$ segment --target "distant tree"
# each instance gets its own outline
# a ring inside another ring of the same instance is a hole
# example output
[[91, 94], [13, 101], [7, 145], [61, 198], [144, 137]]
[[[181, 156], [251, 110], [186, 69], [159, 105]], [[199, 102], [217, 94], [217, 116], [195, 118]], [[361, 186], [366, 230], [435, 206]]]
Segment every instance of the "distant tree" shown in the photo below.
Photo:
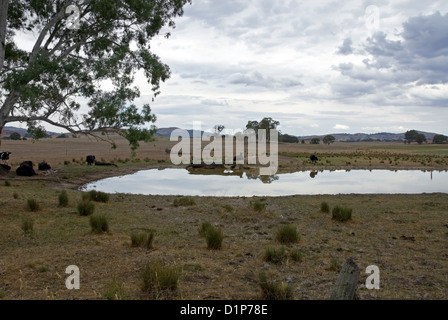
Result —
[[436, 144], [444, 144], [448, 142], [448, 137], [443, 135], [435, 135], [433, 139], [433, 143]]
[[312, 138], [310, 142], [310, 144], [320, 144], [320, 139], [318, 138]]
[[305, 144], [305, 140], [303, 138], [301, 141], [302, 144]]
[[331, 144], [335, 142], [335, 137], [331, 135], [326, 135], [323, 139], [323, 143], [330, 145]]
[[416, 138], [415, 136], [415, 141], [419, 144], [423, 144], [421, 143], [426, 142], [426, 138], [425, 135], [421, 134], [417, 134]]
[[417, 137], [419, 134], [419, 132], [415, 130], [410, 130], [405, 133], [405, 141], [409, 144], [416, 141]]
[[214, 126], [214, 129], [216, 134], [220, 134], [225, 128], [225, 126], [223, 125], [218, 124]]
[[295, 136], [290, 135], [286, 134], [280, 134], [279, 137], [279, 142], [294, 143], [298, 143], [299, 141], [299, 139]]
[[260, 122], [256, 121], [248, 121], [247, 126], [246, 124], [246, 129], [251, 129], [255, 130], [258, 139], [258, 130], [261, 129], [265, 129], [266, 131], [266, 137], [269, 142], [270, 138], [270, 130], [273, 129], [277, 129], [277, 128], [280, 124], [280, 122], [272, 119], [271, 117], [264, 117]]
[[22, 139], [20, 134], [16, 132], [14, 132], [10, 134], [9, 139], [12, 140], [20, 140]]

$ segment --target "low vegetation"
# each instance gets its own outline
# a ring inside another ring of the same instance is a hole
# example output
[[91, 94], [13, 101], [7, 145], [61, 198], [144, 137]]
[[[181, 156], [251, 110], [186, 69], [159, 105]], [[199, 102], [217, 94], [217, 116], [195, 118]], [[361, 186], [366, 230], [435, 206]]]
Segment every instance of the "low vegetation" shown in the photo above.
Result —
[[88, 200], [82, 200], [82, 201], [78, 203], [77, 207], [78, 213], [82, 216], [89, 216], [93, 214], [95, 210], [95, 206], [94, 203]]
[[152, 249], [153, 247], [154, 233], [153, 231], [145, 230], [138, 230], [140, 231], [136, 231], [132, 232], [131, 237], [131, 246], [134, 247], [143, 247], [147, 249]]
[[266, 210], [266, 203], [259, 200], [252, 202], [251, 200], [250, 204], [253, 209], [258, 212], [262, 212]]
[[261, 289], [261, 298], [265, 300], [293, 300], [293, 288], [290, 284], [272, 280], [263, 272], [259, 274], [259, 278], [258, 282]]
[[28, 199], [26, 205], [27, 209], [32, 212], [35, 212], [39, 210], [40, 208], [40, 206], [38, 202], [34, 199]]
[[328, 203], [326, 202], [322, 202], [320, 206], [320, 211], [326, 213], [330, 213], [330, 207]]
[[180, 273], [179, 269], [175, 266], [166, 265], [160, 261], [156, 260], [149, 263], [144, 266], [142, 271], [143, 283], [143, 290], [147, 292], [151, 297], [156, 298], [162, 299], [171, 297], [176, 294], [178, 288]]
[[59, 194], [58, 199], [59, 203], [59, 207], [67, 207], [69, 203], [69, 199], [66, 191], [64, 190]]
[[90, 216], [89, 223], [91, 227], [92, 232], [98, 234], [100, 234], [105, 233], [109, 231], [109, 227], [107, 219], [105, 215], [99, 214], [95, 214]]
[[21, 228], [23, 231], [25, 235], [29, 235], [33, 234], [34, 230], [34, 221], [33, 219], [29, 217], [26, 217], [22, 219]]
[[291, 225], [286, 225], [279, 227], [276, 232], [276, 239], [279, 243], [284, 244], [291, 244], [296, 243], [300, 241], [300, 236], [295, 226]]
[[183, 198], [176, 199], [173, 201], [173, 205], [177, 207], [182, 206], [192, 206], [196, 204], [193, 198], [189, 197], [181, 197]]
[[109, 195], [106, 193], [94, 190], [92, 190], [84, 194], [83, 195], [83, 200], [88, 200], [98, 202], [107, 203], [109, 200]]
[[350, 220], [352, 216], [352, 210], [353, 209], [340, 206], [337, 206], [333, 208], [332, 213], [332, 217], [333, 219], [338, 221], [343, 222]]
[[285, 248], [283, 247], [276, 248], [272, 247], [268, 247], [265, 249], [264, 260], [264, 261], [269, 262], [276, 264], [280, 264], [286, 260], [287, 256]]

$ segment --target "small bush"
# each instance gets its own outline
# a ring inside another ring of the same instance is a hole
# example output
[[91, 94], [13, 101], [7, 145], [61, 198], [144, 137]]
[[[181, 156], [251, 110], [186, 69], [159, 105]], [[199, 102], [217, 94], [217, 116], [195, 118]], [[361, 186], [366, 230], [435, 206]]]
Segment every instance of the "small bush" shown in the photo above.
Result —
[[284, 225], [277, 230], [276, 235], [276, 240], [282, 244], [289, 244], [296, 243], [300, 240], [300, 236], [295, 226], [290, 225]]
[[4, 181], [4, 185], [7, 187], [10, 187], [11, 185], [12, 184], [8, 181]]
[[69, 199], [68, 198], [67, 192], [64, 189], [58, 197], [60, 207], [64, 207], [68, 206]]
[[293, 300], [293, 289], [290, 284], [273, 281], [272, 279], [268, 279], [267, 275], [264, 273], [259, 273], [259, 283], [262, 293], [262, 298], [266, 300]]
[[131, 235], [131, 243], [132, 247], [144, 247], [148, 249], [153, 249], [154, 232], [150, 231], [136, 231], [138, 232], [133, 232]]
[[14, 192], [13, 194], [13, 198], [16, 199], [18, 199], [19, 196], [17, 192]]
[[22, 229], [25, 235], [29, 235], [33, 233], [34, 229], [34, 220], [29, 217], [27, 217], [22, 219], [21, 229]]
[[204, 222], [199, 229], [199, 235], [204, 238], [205, 238], [209, 230], [212, 230], [214, 228], [211, 223], [207, 222]]
[[264, 260], [267, 262], [271, 262], [275, 264], [280, 264], [286, 259], [287, 255], [284, 247], [277, 248], [267, 247], [265, 251]]
[[99, 234], [104, 233], [109, 231], [109, 228], [107, 220], [105, 216], [103, 215], [91, 215], [90, 218], [89, 222], [91, 227], [92, 232]]
[[173, 294], [177, 291], [178, 287], [179, 277], [179, 272], [178, 268], [165, 265], [158, 261], [154, 261], [144, 266], [142, 273], [144, 284], [143, 289], [149, 293], [159, 298], [168, 296]]
[[177, 207], [182, 206], [191, 206], [195, 205], [195, 200], [189, 197], [182, 197], [184, 198], [175, 199], [173, 203], [173, 205]]
[[232, 206], [227, 204], [228, 205], [224, 205], [223, 208], [224, 208], [226, 212], [232, 212], [234, 209]]
[[84, 193], [82, 197], [84, 201], [85, 200], [88, 200], [97, 202], [101, 202], [105, 203], [109, 201], [109, 195], [106, 193], [94, 190], [92, 190], [87, 193]]
[[332, 218], [335, 220], [343, 222], [348, 220], [351, 219], [352, 213], [352, 209], [339, 206], [334, 207], [332, 213]]
[[29, 211], [35, 212], [39, 210], [40, 208], [39, 204], [38, 203], [35, 199], [28, 199], [27, 202], [27, 207]]
[[66, 160], [64, 161], [64, 165], [69, 165], [70, 163], [70, 161]]
[[255, 211], [260, 212], [265, 211], [266, 207], [266, 204], [264, 202], [258, 201], [253, 202], [251, 201], [250, 203], [252, 207]]
[[205, 239], [206, 237], [207, 248], [211, 250], [220, 250], [222, 247], [222, 243], [224, 236], [221, 230], [222, 229], [215, 228], [213, 227], [207, 231], [206, 234]]
[[303, 256], [301, 251], [297, 249], [293, 250], [290, 254], [291, 259], [294, 261], [298, 262], [302, 262]]
[[326, 202], [322, 202], [320, 206], [320, 211], [325, 213], [329, 213], [330, 212], [330, 208], [328, 203]]
[[337, 271], [338, 272], [340, 270], [341, 266], [339, 262], [336, 258], [332, 257], [330, 263], [329, 270], [333, 271]]
[[103, 297], [104, 297], [109, 300], [124, 300], [128, 298], [128, 294], [124, 286], [123, 282], [118, 281], [114, 278], [110, 284], [106, 287], [103, 293]]
[[83, 216], [88, 216], [93, 214], [95, 207], [93, 202], [86, 200], [84, 200], [79, 203], [78, 202], [77, 210], [78, 208], [78, 213]]

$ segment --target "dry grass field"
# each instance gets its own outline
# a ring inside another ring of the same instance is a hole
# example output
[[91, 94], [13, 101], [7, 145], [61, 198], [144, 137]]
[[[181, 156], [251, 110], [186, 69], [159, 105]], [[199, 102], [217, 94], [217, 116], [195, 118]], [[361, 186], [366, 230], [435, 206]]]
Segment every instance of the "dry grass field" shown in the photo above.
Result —
[[[77, 189], [86, 182], [149, 168], [172, 167], [165, 149], [175, 145], [166, 138], [142, 145], [133, 159], [125, 140], [117, 140], [118, 149], [112, 150], [107, 143], [81, 138], [77, 139], [55, 139], [36, 141], [2, 141], [2, 150], [12, 151], [10, 163], [15, 168], [21, 161], [30, 160], [36, 163], [44, 160], [52, 165], [54, 171], [29, 178], [17, 177], [14, 172], [0, 174], [0, 299], [262, 299], [258, 275], [264, 272], [274, 281], [288, 284], [292, 289], [293, 299], [328, 299], [338, 275], [339, 268], [346, 258], [353, 258], [361, 270], [358, 292], [359, 299], [448, 299], [448, 194], [395, 195], [329, 195], [251, 198], [241, 197], [190, 197], [190, 203], [178, 204], [180, 197], [113, 194], [106, 203], [94, 202], [96, 213], [106, 217], [110, 231], [97, 235], [90, 230], [89, 218], [78, 214], [77, 206], [84, 194]], [[403, 169], [448, 170], [448, 146], [376, 143], [337, 143], [330, 145], [279, 144], [280, 172], [297, 170], [342, 168], [351, 169]], [[146, 264], [155, 261], [174, 267], [178, 273], [177, 290], [167, 294], [144, 289], [142, 270]], [[221, 250], [210, 250], [198, 231], [204, 221], [222, 230], [224, 237]], [[330, 213], [321, 212], [320, 205], [325, 201], [332, 207], [342, 205], [353, 209], [352, 219], [346, 222], [334, 221]], [[151, 230], [155, 234], [152, 249], [131, 246], [131, 234], [139, 230]], [[294, 244], [280, 244], [276, 239], [276, 231], [283, 225], [294, 225], [301, 238]], [[367, 290], [364, 285], [367, 275], [364, 271], [369, 264], [380, 267], [380, 290]], [[67, 290], [65, 268], [76, 264], [80, 270], [80, 290]], [[94, 154], [98, 160], [114, 161], [119, 167], [86, 166], [84, 160], [87, 154]], [[280, 249], [284, 246], [284, 254], [278, 264], [265, 259], [267, 248]], [[58, 206], [58, 198], [65, 189], [68, 196], [68, 206]], [[28, 199], [36, 199], [40, 208], [33, 213], [27, 206]], [[308, 158], [311, 152], [320, 157], [318, 164], [312, 164]], [[33, 231], [24, 232], [25, 221], [32, 221]]]

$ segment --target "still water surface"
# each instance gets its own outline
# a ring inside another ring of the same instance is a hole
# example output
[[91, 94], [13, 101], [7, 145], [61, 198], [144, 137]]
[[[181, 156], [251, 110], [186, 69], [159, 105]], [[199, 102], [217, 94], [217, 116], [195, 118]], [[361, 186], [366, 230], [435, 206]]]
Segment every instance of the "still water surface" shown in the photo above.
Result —
[[353, 193], [364, 194], [394, 194], [401, 193], [405, 194], [428, 193], [448, 193], [448, 172], [444, 171], [427, 172], [414, 170], [391, 171], [387, 170], [355, 170], [347, 171], [343, 170], [331, 171], [304, 171], [292, 173], [278, 174], [274, 176], [256, 176], [245, 173], [238, 173], [230, 171], [200, 173], [192, 173], [185, 169], [142, 170], [128, 175], [103, 179], [83, 186], [82, 190], [95, 190], [110, 193], [122, 193], [152, 195], [216, 196], [279, 196], [325, 194], [349, 194]]

